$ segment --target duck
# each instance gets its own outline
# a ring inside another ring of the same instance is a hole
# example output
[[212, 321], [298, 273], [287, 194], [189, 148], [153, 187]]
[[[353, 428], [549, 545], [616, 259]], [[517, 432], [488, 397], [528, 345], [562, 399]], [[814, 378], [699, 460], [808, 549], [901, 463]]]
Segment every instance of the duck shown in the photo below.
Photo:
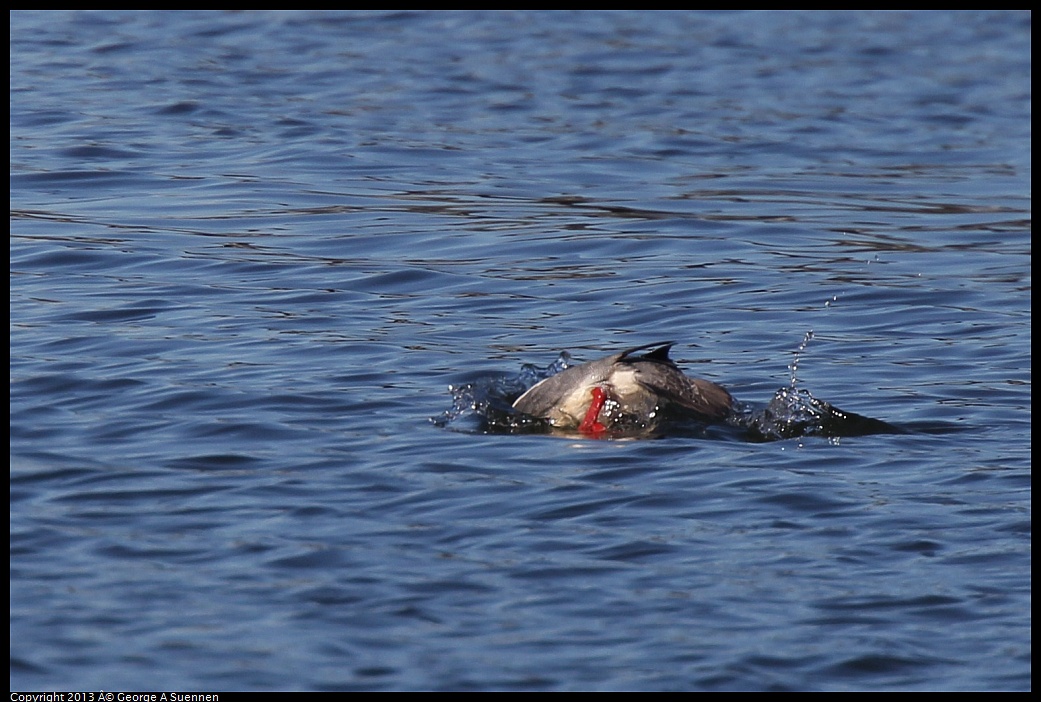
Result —
[[537, 383], [517, 398], [511, 406], [519, 412], [548, 421], [553, 428], [596, 436], [612, 431], [652, 427], [668, 412], [707, 422], [722, 422], [734, 412], [735, 401], [723, 386], [704, 379], [687, 377], [668, 355], [675, 342], [657, 342], [627, 349], [596, 360], [568, 368]]

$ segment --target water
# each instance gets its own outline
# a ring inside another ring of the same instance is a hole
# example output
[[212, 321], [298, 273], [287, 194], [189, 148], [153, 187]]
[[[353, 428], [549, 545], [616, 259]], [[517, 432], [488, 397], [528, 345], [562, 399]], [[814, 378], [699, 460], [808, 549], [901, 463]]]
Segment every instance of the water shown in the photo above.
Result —
[[[19, 12], [11, 13], [11, 689], [1026, 690], [1031, 679], [1030, 474], [1030, 15], [1025, 13]], [[676, 339], [673, 356], [688, 373], [714, 380], [757, 408], [790, 384], [846, 411], [923, 431], [754, 442], [710, 432], [621, 441], [460, 431], [428, 421], [453, 408], [453, 388], [546, 367], [567, 350], [577, 362], [662, 339]]]

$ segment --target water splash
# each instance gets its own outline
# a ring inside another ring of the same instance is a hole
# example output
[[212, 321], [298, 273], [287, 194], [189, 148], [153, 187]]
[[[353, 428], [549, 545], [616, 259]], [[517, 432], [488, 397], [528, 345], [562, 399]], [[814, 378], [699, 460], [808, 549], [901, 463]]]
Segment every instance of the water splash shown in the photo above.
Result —
[[801, 356], [810, 342], [814, 337], [814, 333], [812, 329], [807, 331], [801, 344], [797, 347], [792, 360], [788, 367], [790, 374], [790, 387], [794, 390], [797, 385], [797, 374], [799, 361]]
[[449, 385], [448, 389], [453, 398], [452, 408], [430, 420], [437, 426], [470, 433], [525, 433], [546, 430], [546, 422], [516, 412], [512, 406], [513, 401], [533, 385], [574, 365], [568, 352], [563, 350], [554, 362], [543, 368], [532, 364], [524, 364], [516, 375], [506, 375], [494, 376], [457, 386]]
[[903, 433], [900, 429], [885, 422], [842, 410], [827, 402], [813, 396], [809, 390], [798, 387], [798, 369], [807, 347], [814, 337], [814, 332], [809, 329], [795, 351], [793, 359], [789, 365], [789, 386], [778, 389], [765, 408], [757, 410], [744, 406], [745, 410], [736, 421], [747, 429], [751, 439], [766, 441], [806, 436], [824, 436], [834, 441], [843, 436], [854, 436], [881, 433]]

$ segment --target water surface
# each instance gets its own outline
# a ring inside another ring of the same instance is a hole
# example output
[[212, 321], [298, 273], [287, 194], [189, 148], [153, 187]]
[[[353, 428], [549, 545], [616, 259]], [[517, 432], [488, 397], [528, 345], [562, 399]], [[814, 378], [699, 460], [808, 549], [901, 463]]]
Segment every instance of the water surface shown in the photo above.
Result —
[[[1024, 13], [281, 12], [25, 12], [11, 13], [11, 406], [11, 689], [678, 690], [1027, 690], [1031, 676], [1030, 477], [1030, 18]], [[449, 387], [552, 363], [564, 349], [579, 361], [669, 338], [679, 365], [760, 406], [789, 381], [795, 352], [812, 329], [797, 368], [798, 386], [846, 410], [903, 426], [951, 429], [753, 443], [690, 433], [634, 442], [455, 431], [428, 421], [453, 406]]]

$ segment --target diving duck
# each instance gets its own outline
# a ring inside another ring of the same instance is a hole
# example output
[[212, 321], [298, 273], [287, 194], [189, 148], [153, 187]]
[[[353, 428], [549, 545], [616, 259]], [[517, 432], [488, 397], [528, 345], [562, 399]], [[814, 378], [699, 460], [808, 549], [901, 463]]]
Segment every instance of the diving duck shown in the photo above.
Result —
[[594, 361], [571, 367], [536, 384], [520, 396], [512, 406], [522, 413], [547, 420], [554, 428], [575, 429], [585, 434], [598, 435], [616, 428], [652, 427], [667, 411], [705, 421], [723, 421], [733, 412], [734, 400], [726, 389], [708, 380], [687, 377], [668, 356], [674, 342], [659, 342], [628, 349]]

